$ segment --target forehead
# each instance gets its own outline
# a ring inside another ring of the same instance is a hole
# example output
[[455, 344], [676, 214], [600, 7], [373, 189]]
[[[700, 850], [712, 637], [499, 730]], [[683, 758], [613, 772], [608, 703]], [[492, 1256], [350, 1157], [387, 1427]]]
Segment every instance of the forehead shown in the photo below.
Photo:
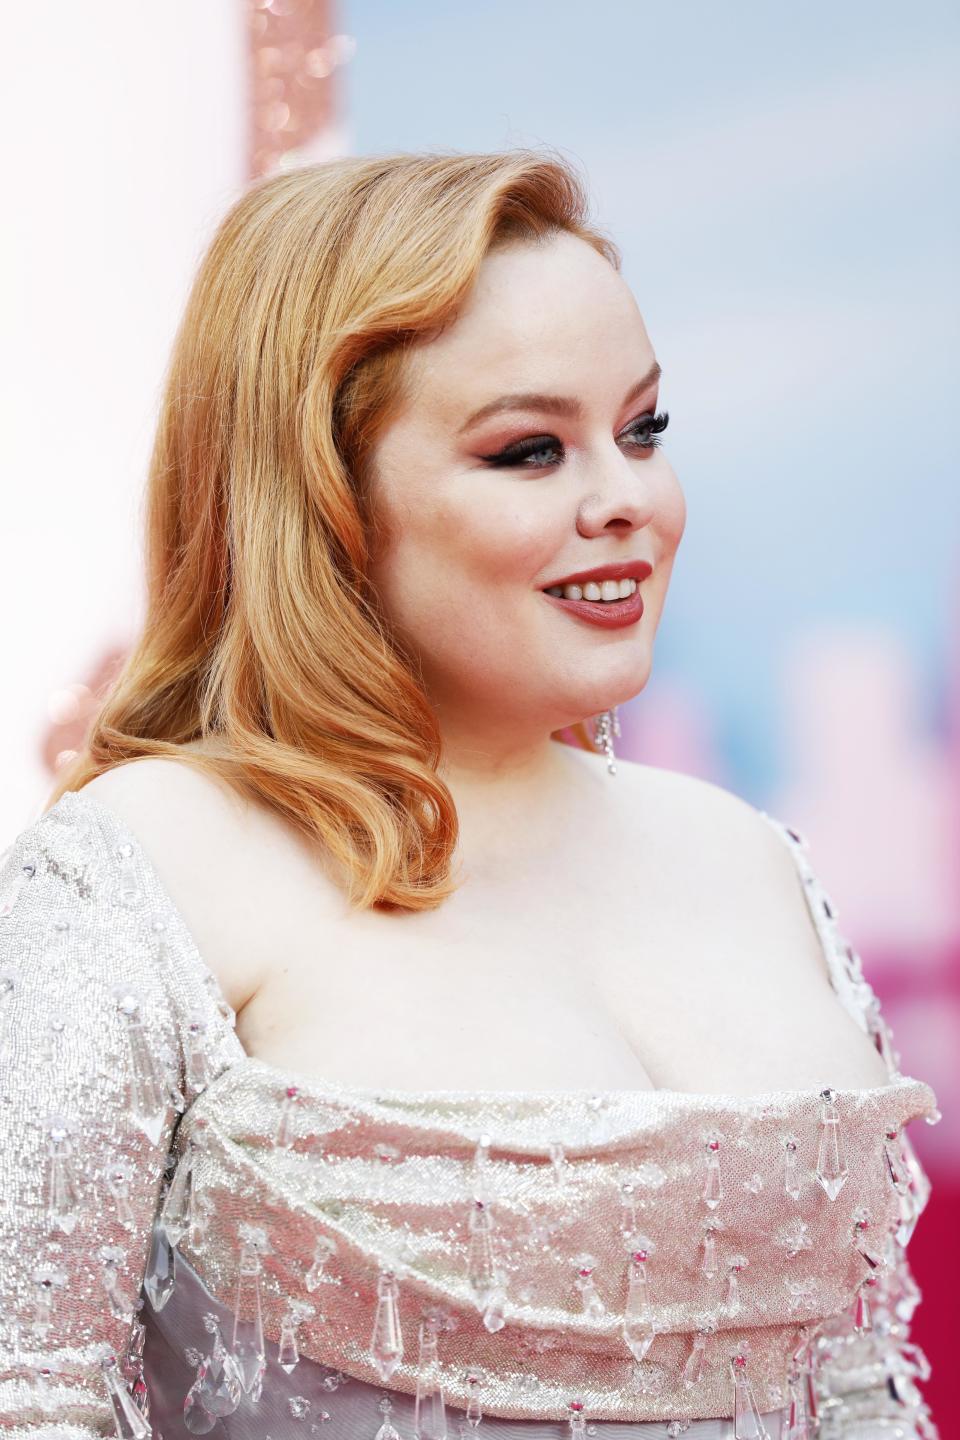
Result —
[[489, 254], [482, 263], [475, 285], [454, 321], [441, 333], [413, 347], [408, 356], [408, 419], [416, 418], [439, 426], [457, 425], [487, 398], [512, 390], [553, 389], [567, 394], [604, 393], [610, 383], [620, 387], [624, 373], [633, 379], [654, 357], [636, 301], [621, 275], [586, 242], [565, 233], [539, 245], [521, 242]]

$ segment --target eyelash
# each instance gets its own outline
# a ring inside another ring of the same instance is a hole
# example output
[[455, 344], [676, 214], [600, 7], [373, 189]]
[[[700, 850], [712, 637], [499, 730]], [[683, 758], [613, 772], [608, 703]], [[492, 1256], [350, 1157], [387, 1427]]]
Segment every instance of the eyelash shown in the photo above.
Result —
[[[563, 449], [561, 444], [554, 436], [541, 435], [526, 439], [494, 455], [480, 457], [487, 463], [496, 468], [503, 468], [515, 466], [538, 470], [550, 467], [526, 464], [527, 459], [542, 450]], [[658, 437], [667, 427], [669, 420], [669, 413], [665, 411], [653, 415], [649, 414], [639, 417], [622, 433], [628, 436], [638, 431], [651, 431], [650, 438], [645, 441], [637, 441], [638, 447], [649, 452], [663, 443]]]

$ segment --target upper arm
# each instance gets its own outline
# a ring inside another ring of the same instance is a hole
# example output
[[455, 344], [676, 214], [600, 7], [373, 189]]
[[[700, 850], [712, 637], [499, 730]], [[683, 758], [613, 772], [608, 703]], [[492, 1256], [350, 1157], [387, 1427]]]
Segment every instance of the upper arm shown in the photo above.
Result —
[[176, 1082], [176, 1030], [145, 917], [122, 903], [118, 862], [91, 832], [46, 815], [16, 837], [0, 868], [0, 1033], [4, 1099], [0, 1116], [0, 1428], [20, 1435], [44, 1428], [78, 1437], [114, 1433], [114, 1420], [101, 1357], [112, 1354], [122, 1360], [128, 1345], [176, 1114], [170, 1092]]
[[250, 811], [246, 801], [222, 783], [187, 764], [158, 758], [144, 758], [109, 769], [88, 782], [82, 792], [116, 814], [138, 841], [186, 925], [206, 966], [214, 973], [229, 1004], [238, 1013], [259, 987], [269, 955], [264, 931], [258, 853], [245, 843]]

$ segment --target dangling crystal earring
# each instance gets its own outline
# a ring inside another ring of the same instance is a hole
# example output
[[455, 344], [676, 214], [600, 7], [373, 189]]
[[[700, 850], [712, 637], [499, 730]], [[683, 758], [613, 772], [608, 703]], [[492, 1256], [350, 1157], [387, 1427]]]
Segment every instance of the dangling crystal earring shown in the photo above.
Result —
[[595, 746], [606, 754], [608, 772], [612, 775], [616, 775], [616, 768], [613, 744], [613, 736], [621, 737], [621, 730], [618, 715], [618, 705], [604, 711], [593, 718], [593, 742]]

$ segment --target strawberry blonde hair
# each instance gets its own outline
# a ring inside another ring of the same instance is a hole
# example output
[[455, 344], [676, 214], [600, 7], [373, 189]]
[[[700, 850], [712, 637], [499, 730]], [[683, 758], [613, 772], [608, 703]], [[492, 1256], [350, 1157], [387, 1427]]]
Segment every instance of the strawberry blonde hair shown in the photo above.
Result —
[[[437, 774], [442, 740], [413, 655], [403, 652], [366, 577], [371, 519], [367, 499], [368, 460], [381, 429], [404, 399], [405, 350], [455, 319], [486, 255], [499, 246], [566, 231], [588, 242], [619, 271], [621, 252], [588, 222], [585, 186], [564, 158], [518, 148], [504, 153], [409, 153], [341, 158], [272, 175], [248, 189], [221, 221], [196, 275], [175, 340], [164, 386], [145, 499], [146, 610], [143, 628], [87, 731], [82, 749], [60, 776], [48, 804], [114, 766], [142, 757], [176, 758], [221, 780], [290, 821], [338, 867], [352, 908], [435, 909], [457, 888], [450, 871], [459, 828], [452, 795]], [[211, 741], [221, 754], [183, 750], [195, 741]], [[581, 723], [575, 739], [591, 746]]]

